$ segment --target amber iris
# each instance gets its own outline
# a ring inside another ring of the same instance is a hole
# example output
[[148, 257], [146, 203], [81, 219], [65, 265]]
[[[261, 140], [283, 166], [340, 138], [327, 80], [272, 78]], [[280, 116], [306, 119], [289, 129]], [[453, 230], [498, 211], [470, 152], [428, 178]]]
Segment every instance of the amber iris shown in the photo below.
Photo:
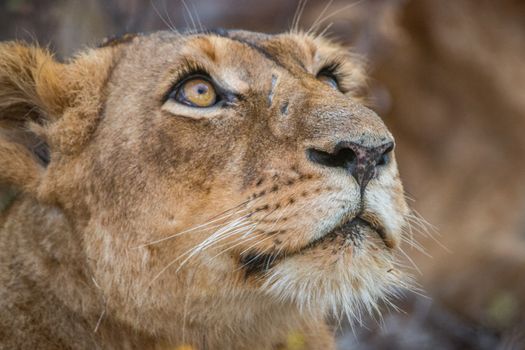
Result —
[[192, 106], [199, 107], [209, 107], [215, 104], [217, 100], [217, 94], [212, 84], [208, 81], [204, 79], [200, 78], [195, 78], [185, 82], [182, 86], [180, 92], [180, 98], [183, 102]]

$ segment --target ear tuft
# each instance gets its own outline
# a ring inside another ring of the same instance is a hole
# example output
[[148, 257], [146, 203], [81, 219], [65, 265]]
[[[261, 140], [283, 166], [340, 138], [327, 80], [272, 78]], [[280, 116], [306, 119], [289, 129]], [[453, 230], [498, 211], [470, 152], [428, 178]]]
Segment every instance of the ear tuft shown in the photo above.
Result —
[[14, 42], [0, 43], [0, 184], [7, 183], [26, 190], [36, 189], [35, 181], [40, 178], [49, 162], [77, 154], [88, 141], [97, 127], [105, 100], [107, 82], [120, 51], [120, 47], [110, 47], [87, 51], [67, 63], [61, 63], [55, 60], [49, 52], [40, 48]]
[[44, 125], [57, 119], [67, 106], [68, 97], [65, 82], [65, 72], [64, 65], [54, 60], [50, 53], [43, 49], [13, 42], [0, 43], [0, 184], [13, 186], [19, 189], [30, 192], [36, 191], [38, 180], [45, 166], [49, 160], [45, 138], [41, 138], [31, 130], [36, 129], [38, 125]]
[[54, 60], [51, 54], [43, 49], [13, 42], [0, 43], [0, 122], [2, 127], [24, 124], [30, 121], [41, 122], [45, 119], [52, 120], [61, 113], [66, 106], [68, 99], [66, 87], [64, 83], [65, 71], [63, 65]]

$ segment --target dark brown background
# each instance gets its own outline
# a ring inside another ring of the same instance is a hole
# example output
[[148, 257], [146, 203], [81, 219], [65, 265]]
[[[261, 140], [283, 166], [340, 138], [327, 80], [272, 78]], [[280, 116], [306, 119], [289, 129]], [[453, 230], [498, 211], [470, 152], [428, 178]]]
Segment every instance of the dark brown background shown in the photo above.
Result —
[[[322, 29], [331, 23], [328, 34], [353, 46], [353, 50], [368, 57], [370, 76], [370, 99], [372, 107], [381, 114], [398, 139], [397, 154], [407, 191], [415, 200], [411, 205], [437, 229], [436, 239], [450, 251], [433, 240], [418, 234], [418, 239], [432, 257], [428, 257], [416, 250], [404, 247], [422, 272], [415, 272], [428, 298], [409, 293], [398, 305], [407, 313], [386, 312], [381, 327], [371, 319], [353, 333], [343, 326], [339, 340], [342, 349], [525, 349], [525, 88], [525, 2], [518, 0], [362, 0], [345, 9], [352, 2], [336, 0], [328, 7]], [[35, 41], [56, 51], [59, 57], [67, 57], [77, 50], [100, 42], [104, 37], [130, 32], [166, 29], [170, 25], [183, 29], [193, 24], [180, 0], [51, 1], [5, 0], [0, 3], [0, 40], [17, 39]], [[231, 0], [186, 0], [189, 10], [207, 28], [222, 27], [277, 32], [289, 29], [297, 4], [296, 0], [235, 1]], [[300, 24], [306, 30], [318, 18], [327, 1], [309, 0]]]

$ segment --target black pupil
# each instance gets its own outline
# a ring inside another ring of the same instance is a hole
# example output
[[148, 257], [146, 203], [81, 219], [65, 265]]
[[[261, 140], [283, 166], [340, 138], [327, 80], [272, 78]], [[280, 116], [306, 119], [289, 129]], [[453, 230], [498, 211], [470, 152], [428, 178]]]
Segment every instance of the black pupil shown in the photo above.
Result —
[[203, 95], [201, 94], [206, 94], [208, 91], [208, 87], [204, 84], [199, 84], [197, 88], [197, 93]]

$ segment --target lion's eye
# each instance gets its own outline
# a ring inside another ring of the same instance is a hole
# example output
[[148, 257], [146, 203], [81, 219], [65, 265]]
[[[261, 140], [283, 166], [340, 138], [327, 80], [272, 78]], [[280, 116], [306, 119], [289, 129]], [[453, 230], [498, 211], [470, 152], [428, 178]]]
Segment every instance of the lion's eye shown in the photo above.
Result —
[[213, 84], [209, 81], [202, 77], [196, 77], [187, 80], [179, 87], [174, 98], [179, 102], [194, 107], [204, 108], [214, 106], [218, 101], [218, 96]]
[[339, 85], [337, 79], [332, 73], [324, 71], [322, 71], [317, 75], [317, 79], [333, 88], [333, 89], [338, 90], [339, 90]]

